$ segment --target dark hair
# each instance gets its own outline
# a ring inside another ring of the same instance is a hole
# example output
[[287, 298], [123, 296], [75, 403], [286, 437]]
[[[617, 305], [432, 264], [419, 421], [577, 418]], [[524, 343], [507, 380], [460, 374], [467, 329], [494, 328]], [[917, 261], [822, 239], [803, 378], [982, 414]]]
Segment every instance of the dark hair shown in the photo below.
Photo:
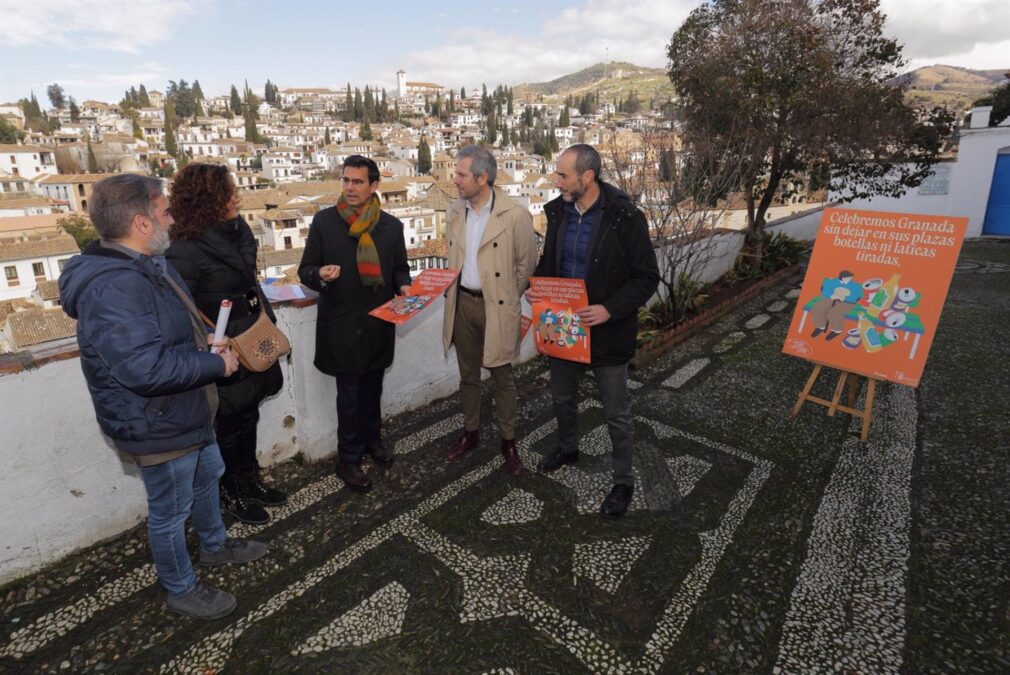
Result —
[[228, 210], [228, 204], [235, 190], [230, 177], [229, 171], [225, 166], [205, 163], [190, 163], [177, 174], [172, 184], [169, 200], [170, 212], [175, 222], [171, 230], [172, 238], [176, 240], [194, 238], [208, 228], [224, 220]]
[[478, 145], [468, 145], [459, 150], [456, 155], [456, 160], [459, 161], [467, 158], [471, 159], [470, 171], [475, 177], [483, 174], [487, 176], [487, 181], [489, 186], [493, 186], [496, 178], [497, 170], [497, 165], [496, 160], [490, 151]]
[[590, 170], [594, 171], [594, 180], [599, 182], [601, 178], [602, 163], [600, 155], [596, 149], [587, 144], [576, 144], [567, 148], [564, 152], [573, 152], [575, 155], [575, 170], [580, 175], [586, 171]]
[[134, 174], [116, 174], [98, 181], [94, 186], [88, 211], [91, 221], [101, 238], [108, 241], [115, 241], [123, 239], [128, 235], [133, 219], [138, 213], [153, 217], [153, 201], [163, 194], [161, 181], [155, 178]]
[[368, 177], [369, 183], [377, 183], [380, 179], [380, 175], [378, 166], [372, 159], [359, 155], [351, 155], [346, 158], [343, 164], [343, 168], [351, 167], [358, 168], [367, 168], [368, 172]]
[[854, 278], [855, 276], [856, 275], [852, 272], [847, 270], [843, 270], [839, 273], [838, 278], [840, 279], [847, 278], [845, 277]]

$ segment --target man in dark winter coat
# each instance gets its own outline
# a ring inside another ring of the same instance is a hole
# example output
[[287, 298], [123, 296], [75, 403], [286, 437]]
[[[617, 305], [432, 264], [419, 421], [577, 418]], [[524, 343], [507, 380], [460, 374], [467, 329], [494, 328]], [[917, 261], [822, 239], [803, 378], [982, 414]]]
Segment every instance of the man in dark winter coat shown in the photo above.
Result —
[[368, 315], [370, 311], [399, 294], [406, 294], [411, 282], [401, 221], [381, 210], [377, 192], [380, 176], [375, 161], [355, 154], [344, 161], [342, 178], [343, 192], [337, 205], [318, 212], [313, 219], [299, 269], [301, 283], [319, 292], [315, 365], [321, 372], [335, 376], [337, 387], [338, 447], [337, 474], [352, 491], [368, 492], [372, 482], [359, 465], [366, 452], [379, 464], [392, 462], [392, 449], [386, 447], [381, 437], [381, 397], [384, 372], [393, 362], [396, 326]]
[[[621, 190], [600, 180], [601, 157], [590, 145], [578, 144], [566, 149], [558, 158], [555, 180], [562, 194], [544, 206], [548, 221], [543, 251], [534, 276], [577, 278], [585, 279], [590, 306], [576, 310], [584, 325], [591, 327], [591, 365], [599, 388], [612, 445], [613, 488], [600, 507], [603, 516], [618, 517], [626, 511], [633, 495], [634, 477], [632, 468], [635, 434], [628, 384], [628, 364], [636, 349], [637, 311], [655, 293], [659, 280], [658, 267], [645, 216]], [[585, 366], [571, 361], [549, 358], [553, 401], [558, 424], [558, 447], [543, 458], [537, 468], [548, 473], [578, 459], [578, 435], [577, 424], [578, 380]], [[531, 303], [538, 299], [530, 290], [525, 295]]]
[[185, 524], [190, 515], [200, 542], [200, 558], [203, 565], [250, 562], [266, 554], [265, 544], [227, 538], [219, 510], [218, 480], [224, 468], [213, 430], [214, 409], [218, 403], [214, 380], [236, 372], [237, 358], [223, 342], [217, 355], [208, 351], [208, 340], [181, 277], [164, 261], [172, 222], [159, 180], [122, 173], [96, 183], [88, 212], [101, 239], [68, 262], [60, 278], [61, 303], [68, 315], [76, 319], [81, 365], [93, 400], [99, 425], [120, 452], [137, 464], [146, 489], [149, 511], [149, 538], [159, 580], [168, 592], [168, 609], [207, 620], [224, 616], [236, 607], [236, 598], [197, 579], [186, 547]]

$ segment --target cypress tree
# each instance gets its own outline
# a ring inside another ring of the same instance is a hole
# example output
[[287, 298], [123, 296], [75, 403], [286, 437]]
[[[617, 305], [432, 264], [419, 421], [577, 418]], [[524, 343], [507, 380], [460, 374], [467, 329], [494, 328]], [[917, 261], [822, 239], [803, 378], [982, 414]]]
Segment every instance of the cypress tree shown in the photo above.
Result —
[[497, 128], [497, 121], [495, 115], [494, 107], [492, 105], [486, 120], [486, 144], [493, 145], [497, 140], [498, 135]]
[[151, 101], [148, 93], [144, 84], [141, 84], [139, 89], [138, 98], [139, 105], [142, 107], [151, 107]]
[[419, 174], [425, 175], [429, 173], [432, 167], [432, 158], [429, 144], [427, 143], [426, 138], [422, 136], [418, 145], [418, 161], [417, 168]]
[[324, 139], [324, 146], [329, 146], [331, 143], [331, 138], [328, 126], [325, 128]]
[[230, 100], [230, 108], [233, 114], [238, 114], [242, 112], [242, 101], [235, 85], [231, 85]]
[[346, 88], [345, 109], [343, 116], [344, 122], [348, 122], [353, 120], [354, 110], [354, 104], [350, 84], [348, 83]]
[[562, 111], [560, 115], [559, 126], [566, 127], [571, 125], [570, 120], [570, 116], [568, 104], [566, 103], [563, 107]]
[[171, 98], [166, 98], [165, 109], [164, 131], [165, 133], [164, 142], [166, 153], [176, 158], [178, 150], [174, 133], [174, 123], [175, 113]]
[[88, 173], [98, 173], [98, 166], [96, 157], [92, 147], [90, 135], [89, 134], [87, 142], [87, 161]]
[[205, 98], [198, 80], [194, 80], [192, 87], [192, 93], [195, 99], [199, 101], [199, 100]]
[[373, 140], [373, 136], [369, 120], [369, 117], [365, 116], [362, 123], [360, 131], [360, 139], [364, 141], [369, 141]]

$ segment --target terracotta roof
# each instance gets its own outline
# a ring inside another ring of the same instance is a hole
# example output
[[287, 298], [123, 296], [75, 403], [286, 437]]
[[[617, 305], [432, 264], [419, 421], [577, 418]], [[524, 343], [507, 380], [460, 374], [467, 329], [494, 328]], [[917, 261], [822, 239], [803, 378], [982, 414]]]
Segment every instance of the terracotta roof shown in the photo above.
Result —
[[75, 240], [67, 234], [45, 239], [25, 241], [10, 243], [0, 243], [0, 261], [10, 261], [44, 257], [66, 254], [76, 254], [80, 252]]
[[48, 175], [38, 181], [38, 183], [53, 184], [86, 183], [93, 183], [107, 177], [112, 174], [62, 174], [60, 175]]
[[0, 210], [5, 209], [15, 209], [36, 206], [52, 206], [52, 203], [47, 199], [33, 196], [25, 198], [7, 199], [0, 197]]
[[301, 214], [297, 210], [274, 209], [269, 209], [259, 216], [261, 219], [269, 221], [278, 221], [291, 220], [300, 218]]
[[[23, 216], [16, 216], [0, 218], [0, 237], [6, 232], [16, 232], [43, 229], [49, 229], [58, 227], [58, 220], [67, 215], [62, 213], [54, 213], [50, 214], [46, 214]], [[0, 208], [2, 208], [2, 202], [0, 202]]]
[[408, 259], [414, 259], [432, 256], [443, 257], [448, 257], [447, 241], [443, 238], [424, 241], [416, 247], [408, 249], [407, 254]]
[[51, 280], [47, 279], [38, 283], [36, 289], [43, 301], [58, 300], [60, 295], [58, 281], [59, 280]]
[[0, 326], [2, 326], [7, 316], [15, 311], [13, 302], [8, 300], [9, 301], [0, 301]]
[[259, 250], [257, 257], [257, 268], [262, 269], [269, 267], [277, 266], [296, 265], [300, 263], [304, 249], [300, 248], [294, 248], [274, 251], [267, 251]]
[[53, 152], [54, 148], [43, 147], [36, 145], [0, 144], [0, 152], [5, 153], [24, 153]]
[[76, 333], [76, 321], [67, 316], [62, 308], [29, 310], [16, 312], [8, 316], [6, 321], [10, 329], [10, 334], [14, 343], [13, 348], [18, 349], [46, 342], [73, 337]]
[[385, 181], [379, 183], [378, 190], [380, 193], [399, 192], [404, 192], [408, 190], [407, 186], [403, 183], [399, 181]]

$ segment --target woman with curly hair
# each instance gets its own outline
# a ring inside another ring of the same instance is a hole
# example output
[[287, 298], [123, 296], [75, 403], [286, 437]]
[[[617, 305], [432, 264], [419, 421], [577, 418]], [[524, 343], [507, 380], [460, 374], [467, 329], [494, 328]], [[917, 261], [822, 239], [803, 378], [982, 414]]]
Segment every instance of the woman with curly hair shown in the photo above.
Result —
[[[191, 162], [173, 180], [169, 204], [175, 223], [171, 231], [173, 242], [165, 256], [186, 281], [198, 308], [211, 320], [216, 320], [222, 299], [231, 300], [232, 307], [226, 330], [228, 337], [240, 334], [255, 323], [261, 311], [266, 311], [271, 320], [277, 322], [269, 303], [261, 302], [256, 275], [257, 243], [248, 224], [238, 213], [239, 195], [225, 166]], [[234, 375], [218, 379], [219, 406], [215, 422], [217, 439], [226, 468], [220, 485], [225, 510], [247, 524], [264, 524], [270, 519], [263, 506], [280, 506], [288, 500], [285, 494], [262, 483], [256, 452], [260, 402], [281, 389], [284, 380], [278, 362], [265, 372], [251, 372], [241, 365]]]

